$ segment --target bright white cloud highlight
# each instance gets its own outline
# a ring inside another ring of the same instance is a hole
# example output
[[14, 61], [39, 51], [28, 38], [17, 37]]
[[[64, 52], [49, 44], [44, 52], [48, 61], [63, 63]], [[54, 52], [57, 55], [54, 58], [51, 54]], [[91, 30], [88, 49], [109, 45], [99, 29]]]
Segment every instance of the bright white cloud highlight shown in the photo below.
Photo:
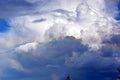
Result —
[[35, 50], [37, 47], [38, 43], [34, 42], [32, 43], [28, 43], [24, 45], [22, 45], [16, 48], [16, 51], [20, 52], [18, 51], [28, 52], [30, 50]]

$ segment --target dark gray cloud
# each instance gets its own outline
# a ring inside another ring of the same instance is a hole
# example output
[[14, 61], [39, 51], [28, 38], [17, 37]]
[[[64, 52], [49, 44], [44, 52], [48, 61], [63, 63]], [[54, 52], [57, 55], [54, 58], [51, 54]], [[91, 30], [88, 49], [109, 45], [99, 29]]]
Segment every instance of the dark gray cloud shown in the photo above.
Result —
[[41, 18], [43, 19], [38, 19], [33, 21], [33, 23], [36, 23], [43, 22], [47, 19]]
[[[23, 79], [32, 79], [30, 80], [39, 79], [43, 79], [45, 80], [52, 79], [56, 78], [52, 76], [55, 75], [60, 79], [57, 80], [61, 80], [65, 78], [65, 76], [68, 72], [70, 73], [73, 80], [80, 80], [78, 79], [87, 80], [102, 80], [115, 80], [116, 77], [118, 73], [117, 74], [117, 69], [120, 65], [118, 61], [114, 55], [104, 56], [106, 55], [111, 52], [112, 54], [114, 53], [114, 49], [110, 49], [112, 50], [109, 52], [109, 50], [108, 48], [104, 46], [104, 49], [100, 48], [102, 49], [96, 51], [92, 50], [92, 52], [87, 45], [83, 45], [80, 41], [74, 40], [56, 40], [58, 41], [53, 41], [45, 43], [39, 43], [36, 48], [32, 47], [31, 49], [29, 46], [29, 50], [26, 52], [25, 53], [25, 48], [19, 48], [20, 46], [24, 46], [22, 45], [18, 46], [13, 52], [11, 55], [14, 54], [11, 58], [18, 62], [19, 62], [24, 69], [22, 72], [21, 68], [13, 68], [9, 67], [5, 70], [5, 74], [7, 74], [7, 76], [2, 78], [4, 79], [2, 80], [12, 79], [18, 79], [16, 78]], [[119, 51], [115, 53], [118, 54], [119, 54], [120, 51]], [[118, 57], [120, 57], [120, 54], [119, 56], [116, 56]], [[28, 42], [27, 44], [29, 44]], [[105, 55], [103, 55], [104, 53]]]
[[116, 17], [117, 14], [119, 13], [118, 8], [119, 8], [118, 5], [120, 2], [119, 0], [116, 0], [112, 1], [114, 0], [108, 1], [110, 0], [105, 0], [105, 4], [107, 7], [106, 8], [106, 12], [110, 15]]
[[[66, 10], [65, 7], [65, 5], [67, 5], [65, 1], [53, 0], [4, 0], [6, 1], [1, 0], [0, 3], [0, 17], [4, 17], [2, 18], [16, 16], [26, 15], [38, 13], [40, 12], [41, 13], [43, 11], [48, 11], [50, 10], [59, 9], [60, 13], [61, 11], [61, 9], [65, 9], [64, 11]], [[112, 15], [110, 16], [114, 16], [118, 13], [117, 9], [118, 11], [117, 3], [118, 5], [119, 0], [113, 0], [115, 1], [109, 0], [111, 1], [105, 0], [106, 7], [105, 9], [106, 13]], [[78, 0], [74, 1], [78, 3], [80, 2], [82, 2]], [[66, 8], [69, 9], [67, 6]], [[64, 6], [61, 6], [62, 5]]]
[[24, 0], [9, 0], [3, 1], [4, 0], [0, 1], [0, 17], [4, 17], [2, 18], [7, 17], [8, 17], [20, 15], [25, 14], [30, 11], [30, 10], [34, 8], [34, 5]]
[[32, 1], [28, 0], [8, 0], [4, 1], [0, 1], [0, 17], [5, 18], [11, 17], [9, 18], [14, 17], [26, 15], [29, 15], [35, 13], [36, 13], [36, 7], [40, 6], [39, 7], [39, 9], [40, 9], [46, 5], [48, 4], [48, 0], [43, 0], [45, 1], [41, 0], [36, 1], [32, 0], [34, 1], [30, 0]]

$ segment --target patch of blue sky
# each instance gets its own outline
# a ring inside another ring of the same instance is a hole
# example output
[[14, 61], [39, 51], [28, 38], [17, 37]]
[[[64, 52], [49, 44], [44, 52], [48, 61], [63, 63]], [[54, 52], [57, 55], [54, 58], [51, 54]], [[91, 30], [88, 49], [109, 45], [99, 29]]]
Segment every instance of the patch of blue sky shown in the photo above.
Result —
[[120, 20], [120, 2], [119, 0], [118, 7], [118, 14], [115, 19], [118, 20]]
[[0, 33], [3, 33], [9, 31], [10, 27], [9, 23], [4, 19], [0, 19]]

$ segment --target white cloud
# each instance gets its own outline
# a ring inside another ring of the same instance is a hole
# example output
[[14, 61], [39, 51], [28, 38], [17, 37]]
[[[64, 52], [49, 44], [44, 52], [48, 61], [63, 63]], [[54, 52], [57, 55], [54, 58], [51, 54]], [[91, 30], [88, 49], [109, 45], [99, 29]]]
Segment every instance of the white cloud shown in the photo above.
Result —
[[[21, 16], [13, 17], [15, 18], [10, 18], [9, 21], [11, 28], [11, 29], [8, 33], [0, 35], [3, 37], [0, 40], [1, 44], [3, 44], [6, 46], [17, 44], [17, 43], [32, 42], [39, 41], [37, 42], [50, 41], [48, 40], [63, 38], [67, 36], [72, 36], [76, 38], [77, 39], [82, 39], [83, 43], [88, 44], [93, 47], [99, 46], [103, 40], [108, 39], [110, 38], [112, 34], [118, 33], [118, 27], [116, 27], [120, 25], [116, 25], [117, 21], [112, 17], [105, 10], [109, 9], [107, 4], [106, 6], [106, 0], [100, 0], [88, 1], [90, 0], [80, 1], [82, 0], [68, 1], [71, 3], [67, 4], [68, 0], [59, 1], [57, 0], [56, 1], [52, 0], [51, 1], [49, 4], [47, 1], [38, 0], [34, 1], [31, 1], [31, 4], [35, 4], [37, 3], [40, 5], [37, 5], [40, 9], [36, 8], [36, 9], [32, 11], [36, 11], [36, 13], [31, 12], [31, 16], [30, 14]], [[37, 19], [45, 19], [44, 21], [40, 22], [34, 23], [35, 20], [39, 20]], [[111, 2], [110, 4], [114, 3], [113, 7], [114, 7], [118, 5], [116, 4], [117, 0], [115, 2]], [[41, 5], [45, 3], [47, 4], [45, 5]], [[60, 3], [60, 5], [56, 5], [59, 3]], [[50, 8], [53, 6], [55, 8]], [[41, 6], [43, 10], [40, 10], [41, 8]], [[9, 40], [9, 42], [5, 41], [8, 40]], [[28, 0], [27, 0], [28, 2], [30, 1]], [[114, 12], [116, 10], [115, 8]], [[43, 3], [38, 3], [41, 2]]]
[[37, 47], [38, 43], [36, 42], [31, 42], [33, 43], [28, 43], [24, 45], [22, 45], [16, 48], [16, 51], [20, 52], [19, 51], [27, 52], [31, 50], [35, 50]]
[[[119, 59], [113, 56], [107, 58], [103, 56], [98, 52], [94, 52], [94, 50], [98, 49], [99, 46], [101, 46], [103, 41], [110, 38], [114, 34], [119, 34], [119, 22], [114, 19], [116, 12], [117, 0], [113, 0], [116, 2], [104, 0], [71, 0], [22, 0], [30, 4], [30, 6], [23, 6], [23, 4], [20, 5], [20, 8], [14, 6], [10, 7], [10, 11], [8, 12], [5, 11], [5, 13], [13, 14], [11, 18], [10, 16], [8, 21], [9, 21], [11, 28], [9, 32], [2, 34], [0, 34], [1, 38], [0, 39], [0, 46], [3, 47], [12, 47], [15, 45], [20, 45], [16, 47], [15, 48], [15, 52], [13, 48], [11, 52], [7, 52], [5, 53], [10, 53], [9, 55], [5, 54], [5, 55], [1, 54], [0, 58], [5, 61], [4, 62], [0, 61], [0, 66], [2, 67], [0, 71], [2, 71], [9, 67], [19, 71], [26, 71], [26, 68], [32, 69], [30, 74], [34, 74], [34, 70], [39, 73], [44, 72], [46, 71], [45, 66], [49, 68], [59, 68], [58, 65], [64, 72], [63, 66], [71, 68], [71, 66], [74, 67], [82, 67], [91, 66], [94, 68], [101, 69], [104, 67], [111, 67], [113, 64], [112, 68], [118, 66], [119, 64]], [[69, 46], [67, 42], [65, 45], [64, 39], [63, 43], [57, 42], [53, 42], [51, 41], [63, 39], [69, 36], [77, 39], [75, 40], [72, 44], [72, 39]], [[76, 42], [74, 46], [75, 41], [77, 42], [77, 40], [82, 40], [82, 43], [87, 44], [93, 48], [88, 50], [92, 51], [93, 49], [93, 53], [85, 49], [85, 53], [83, 45], [80, 45], [76, 46], [76, 44], [80, 44]], [[108, 8], [107, 2], [109, 5], [109, 1], [112, 6], [111, 8]], [[53, 78], [57, 79], [59, 77], [53, 76]], [[113, 14], [108, 12], [113, 11]], [[25, 10], [29, 8], [31, 8], [29, 10]], [[18, 11], [19, 12], [14, 11], [14, 9]], [[4, 14], [4, 16], [8, 17], [8, 16]], [[79, 48], [82, 51], [78, 51]], [[24, 10], [24, 7], [28, 7], [26, 8]], [[43, 20], [44, 21], [40, 21], [38, 20]], [[42, 42], [41, 44], [38, 42]], [[29, 53], [29, 56], [28, 54], [24, 53]], [[36, 21], [37, 19], [37, 22], [33, 22]], [[10, 66], [7, 65], [9, 64]], [[30, 64], [35, 64], [33, 65]]]
[[13, 59], [10, 59], [10, 64], [12, 68], [17, 70], [20, 71], [26, 72], [26, 71], [20, 63]]

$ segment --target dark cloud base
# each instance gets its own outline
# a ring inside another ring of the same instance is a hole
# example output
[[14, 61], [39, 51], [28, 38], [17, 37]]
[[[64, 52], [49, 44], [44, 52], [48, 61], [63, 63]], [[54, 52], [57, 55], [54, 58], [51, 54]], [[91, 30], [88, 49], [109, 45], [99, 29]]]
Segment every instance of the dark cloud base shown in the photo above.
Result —
[[[55, 80], [57, 79], [51, 76], [55, 75], [60, 79], [58, 80], [64, 80], [66, 76], [67, 73], [71, 74], [72, 80], [115, 80], [118, 74], [117, 72], [117, 68], [120, 66], [119, 62], [117, 62], [112, 54], [114, 53], [114, 49], [110, 51], [111, 50], [104, 46], [103, 47], [96, 51], [92, 50], [91, 52], [90, 48], [86, 45], [83, 45], [80, 41], [74, 40], [57, 40], [45, 43], [39, 43], [38, 47], [34, 50], [30, 50], [29, 52], [14, 52], [15, 55], [13, 56], [12, 57], [21, 64], [24, 68], [25, 69], [30, 70], [27, 72], [19, 71], [11, 68], [9, 67], [3, 72], [9, 76], [1, 78], [3, 80], [25, 80], [45, 80], [52, 79], [50, 80]], [[118, 54], [119, 54], [120, 51], [119, 51], [115, 53]], [[110, 54], [112, 55], [109, 55]]]

